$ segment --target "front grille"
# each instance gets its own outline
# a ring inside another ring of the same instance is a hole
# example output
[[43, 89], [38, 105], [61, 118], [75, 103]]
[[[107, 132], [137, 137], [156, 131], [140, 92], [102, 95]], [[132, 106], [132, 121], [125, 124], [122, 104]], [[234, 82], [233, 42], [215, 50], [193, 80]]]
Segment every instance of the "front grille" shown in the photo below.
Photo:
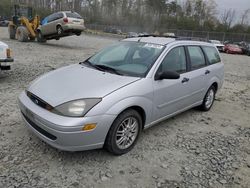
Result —
[[23, 113], [22, 114], [27, 122], [36, 130], [43, 135], [52, 140], [56, 140], [57, 138], [57, 137], [49, 133], [48, 132], [37, 125], [31, 120]]
[[27, 90], [27, 95], [32, 101], [33, 102], [37, 105], [45, 109], [50, 110], [52, 109], [52, 106], [47, 103], [35, 95], [28, 91]]

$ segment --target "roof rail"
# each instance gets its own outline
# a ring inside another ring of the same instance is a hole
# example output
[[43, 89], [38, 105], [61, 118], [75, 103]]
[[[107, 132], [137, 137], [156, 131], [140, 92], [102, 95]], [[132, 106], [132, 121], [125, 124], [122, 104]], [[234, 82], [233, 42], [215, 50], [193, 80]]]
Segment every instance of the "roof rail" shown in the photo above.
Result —
[[176, 36], [170, 36], [164, 35], [150, 34], [146, 34], [144, 35], [140, 35], [137, 37], [159, 37], [172, 38], [179, 38]]
[[184, 40], [199, 41], [207, 42], [211, 43], [208, 39], [204, 38], [194, 37], [185, 37], [175, 36], [161, 35], [151, 34], [148, 34], [144, 35], [140, 35], [137, 37], [162, 37], [169, 38], [173, 38], [177, 40]]
[[194, 37], [177, 37], [176, 40], [185, 40], [198, 41], [208, 42], [211, 43], [208, 39], [204, 38]]

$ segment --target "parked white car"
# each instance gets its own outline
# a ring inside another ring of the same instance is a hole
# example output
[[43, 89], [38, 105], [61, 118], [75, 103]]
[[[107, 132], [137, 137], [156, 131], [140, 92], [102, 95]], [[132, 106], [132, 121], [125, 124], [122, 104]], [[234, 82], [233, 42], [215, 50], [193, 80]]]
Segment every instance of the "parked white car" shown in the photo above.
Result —
[[224, 50], [224, 46], [220, 41], [216, 40], [210, 40], [211, 43], [215, 45], [220, 52], [223, 52]]
[[10, 70], [11, 68], [11, 64], [9, 64], [15, 60], [11, 57], [11, 51], [7, 44], [0, 41], [0, 71], [3, 70]]

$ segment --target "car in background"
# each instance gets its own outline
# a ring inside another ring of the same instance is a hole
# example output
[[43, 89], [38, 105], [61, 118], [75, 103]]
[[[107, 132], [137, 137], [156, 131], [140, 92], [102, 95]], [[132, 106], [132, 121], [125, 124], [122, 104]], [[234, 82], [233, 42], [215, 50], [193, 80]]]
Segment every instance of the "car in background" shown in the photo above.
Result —
[[140, 35], [138, 33], [134, 32], [128, 32], [126, 36], [126, 38], [131, 38], [138, 37]]
[[176, 37], [175, 33], [166, 32], [168, 33], [163, 33], [163, 36], [168, 37]]
[[174, 38], [149, 37], [128, 38], [106, 48], [82, 62], [55, 70], [44, 75], [35, 80], [19, 97], [19, 107], [23, 118], [29, 128], [40, 138], [52, 146], [61, 150], [74, 151], [95, 149], [104, 147], [113, 154], [119, 155], [129, 152], [135, 145], [143, 129], [148, 128], [164, 120], [191, 108], [198, 107], [204, 111], [210, 110], [214, 102], [216, 93], [223, 85], [224, 67], [217, 49], [213, 44], [199, 41], [178, 40]]
[[38, 34], [37, 38], [38, 42], [45, 42], [47, 38], [48, 39], [54, 39], [58, 40], [62, 37], [73, 35], [76, 34], [74, 35], [80, 36], [83, 30], [84, 31], [85, 30], [84, 21], [84, 20], [78, 13], [69, 11], [61, 11], [63, 12], [58, 12], [50, 15], [46, 17], [41, 21], [41, 25], [39, 26], [37, 30]]
[[145, 36], [149, 36], [150, 34], [146, 32], [141, 32], [143, 33], [138, 33], [139, 38], [140, 37]]
[[223, 44], [218, 40], [210, 40], [211, 43], [215, 45], [220, 52], [223, 52], [224, 50], [224, 44]]
[[226, 44], [224, 47], [224, 52], [228, 53], [229, 54], [242, 54], [243, 53], [241, 47], [240, 49], [239, 45], [233, 44]]
[[243, 41], [241, 42], [235, 43], [233, 44], [237, 44], [241, 49], [243, 54], [248, 54], [249, 50], [249, 43]]
[[107, 26], [109, 27], [105, 27], [103, 31], [107, 33], [119, 34], [123, 34], [122, 33], [121, 29], [120, 29], [113, 27]]
[[11, 69], [11, 64], [9, 64], [15, 60], [12, 58], [11, 51], [7, 44], [0, 41], [0, 71], [9, 70]]
[[9, 21], [7, 20], [0, 20], [0, 26], [3, 27], [8, 27]]
[[246, 51], [245, 54], [249, 56], [250, 56], [250, 43], [248, 43], [246, 47]]

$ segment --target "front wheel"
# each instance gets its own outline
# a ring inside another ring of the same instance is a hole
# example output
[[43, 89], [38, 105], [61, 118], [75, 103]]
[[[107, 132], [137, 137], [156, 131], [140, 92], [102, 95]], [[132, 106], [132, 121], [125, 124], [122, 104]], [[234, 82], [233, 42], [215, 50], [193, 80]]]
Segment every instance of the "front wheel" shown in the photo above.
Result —
[[116, 155], [121, 155], [126, 153], [130, 151], [134, 146], [140, 134], [142, 127], [142, 121], [141, 117], [137, 111], [131, 109], [123, 112], [119, 115], [118, 116], [113, 123], [109, 131], [105, 142], [105, 146], [104, 147], [110, 152]]
[[201, 106], [200, 107], [201, 110], [205, 111], [209, 111], [211, 108], [214, 102], [215, 98], [216, 90], [214, 86], [211, 86], [208, 90], [203, 100], [203, 102]]
[[46, 40], [42, 34], [41, 31], [38, 31], [37, 36], [37, 42], [41, 43], [45, 43], [46, 41]]

